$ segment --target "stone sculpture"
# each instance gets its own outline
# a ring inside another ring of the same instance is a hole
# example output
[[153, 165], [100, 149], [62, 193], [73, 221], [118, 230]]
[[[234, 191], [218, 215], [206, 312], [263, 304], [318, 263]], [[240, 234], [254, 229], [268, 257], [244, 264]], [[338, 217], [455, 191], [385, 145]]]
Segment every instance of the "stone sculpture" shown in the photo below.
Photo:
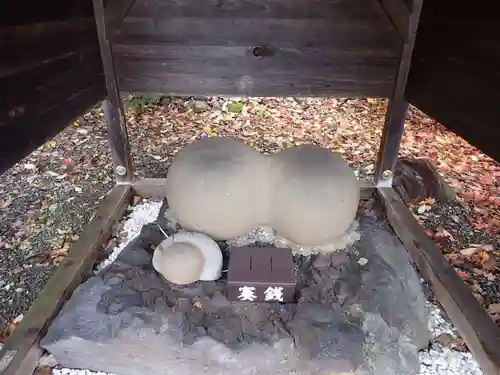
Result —
[[155, 249], [152, 260], [153, 267], [167, 280], [175, 284], [182, 285], [190, 284], [199, 280], [206, 281], [210, 281], [218, 279], [221, 275], [222, 263], [222, 254], [220, 249], [216, 242], [209, 237], [200, 233], [180, 232], [170, 237], [165, 240]]
[[268, 160], [264, 158], [255, 150], [247, 146], [242, 142], [229, 138], [214, 137], [191, 143], [178, 153], [168, 171], [166, 191], [170, 207], [176, 215], [181, 225], [187, 230], [204, 232], [216, 240], [223, 240], [242, 235], [257, 226], [262, 216], [261, 208], [266, 204], [261, 200], [264, 194], [263, 189]]
[[181, 150], [170, 167], [167, 175], [166, 194], [171, 208], [184, 228], [204, 233], [218, 240], [226, 240], [241, 236], [260, 226], [269, 226], [289, 240], [301, 245], [327, 245], [345, 233], [355, 218], [359, 200], [359, 190], [356, 177], [351, 169], [339, 154], [311, 145], [298, 146], [270, 156], [261, 154], [241, 141], [230, 138], [213, 137], [199, 140]]
[[312, 145], [305, 145], [287, 149], [276, 154], [271, 157], [272, 173], [271, 171], [272, 194], [270, 200], [272, 209], [269, 220], [275, 230], [282, 236], [302, 245], [323, 245], [328, 244], [346, 232], [355, 218], [359, 202], [359, 190], [357, 180], [352, 170], [339, 154], [320, 147], [316, 147]]

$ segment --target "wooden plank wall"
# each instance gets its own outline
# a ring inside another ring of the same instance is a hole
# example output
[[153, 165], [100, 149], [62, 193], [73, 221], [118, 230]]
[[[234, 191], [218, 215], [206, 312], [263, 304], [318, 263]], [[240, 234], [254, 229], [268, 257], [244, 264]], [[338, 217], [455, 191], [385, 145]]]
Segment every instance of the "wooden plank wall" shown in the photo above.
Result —
[[478, 2], [470, 0], [425, 0], [423, 6], [409, 78], [406, 95], [410, 103], [414, 105], [493, 158], [500, 162], [500, 109], [499, 98], [500, 76], [500, 22], [497, 0], [485, 0]]
[[387, 96], [391, 92], [402, 46], [401, 39], [377, 0], [230, 0], [137, 0], [113, 38], [113, 52], [121, 91], [134, 92], [152, 92], [185, 95], [257, 95], [270, 96], [293, 95], [348, 95]]
[[66, 127], [73, 119], [104, 98], [105, 88], [92, 4], [92, 0], [49, 0], [44, 2], [33, 1], [3, 0], [0, 5], [0, 100], [0, 174], [8, 168]]

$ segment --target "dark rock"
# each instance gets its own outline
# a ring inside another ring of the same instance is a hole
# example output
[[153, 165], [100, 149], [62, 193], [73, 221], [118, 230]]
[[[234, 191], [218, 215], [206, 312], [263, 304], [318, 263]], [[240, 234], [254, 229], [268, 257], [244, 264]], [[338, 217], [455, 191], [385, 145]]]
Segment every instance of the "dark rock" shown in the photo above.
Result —
[[448, 185], [440, 174], [435, 169], [427, 159], [399, 158], [395, 166], [394, 183], [394, 188], [401, 198], [406, 204], [419, 202], [426, 198], [433, 198], [442, 203], [453, 201], [456, 197], [456, 193], [451, 186]]
[[[401, 244], [383, 223], [361, 220], [362, 236], [353, 248], [332, 254], [307, 257], [295, 256], [294, 261], [297, 273], [297, 301], [289, 304], [232, 302], [225, 296], [225, 280], [199, 282], [186, 286], [173, 285], [162, 279], [151, 266], [151, 246], [161, 240], [153, 224], [146, 226], [139, 237], [128, 245], [113, 264], [78, 287], [52, 324], [40, 345], [54, 355], [62, 366], [111, 372], [120, 375], [143, 375], [197, 373], [208, 373], [248, 375], [258, 374], [326, 374], [352, 371], [361, 366], [371, 375], [382, 375], [385, 361], [393, 365], [395, 375], [410, 375], [418, 372], [418, 358], [416, 346], [420, 347], [428, 340], [424, 298], [415, 273]], [[369, 263], [362, 267], [357, 263], [360, 256], [367, 258]]]

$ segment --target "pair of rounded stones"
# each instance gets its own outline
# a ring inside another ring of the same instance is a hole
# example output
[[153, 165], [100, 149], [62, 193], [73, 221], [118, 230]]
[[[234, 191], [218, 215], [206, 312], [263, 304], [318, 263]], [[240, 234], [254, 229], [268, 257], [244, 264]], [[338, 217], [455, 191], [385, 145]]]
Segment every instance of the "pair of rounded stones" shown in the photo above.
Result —
[[168, 171], [166, 186], [166, 195], [171, 209], [184, 229], [205, 234], [215, 240], [227, 240], [246, 234], [257, 227], [266, 226], [272, 227], [282, 236], [302, 246], [320, 246], [332, 243], [346, 232], [355, 218], [359, 201], [359, 186], [352, 170], [339, 154], [320, 147], [305, 145], [290, 148], [271, 155], [264, 155], [240, 141], [232, 138], [212, 137], [199, 140], [185, 147], [175, 158]]

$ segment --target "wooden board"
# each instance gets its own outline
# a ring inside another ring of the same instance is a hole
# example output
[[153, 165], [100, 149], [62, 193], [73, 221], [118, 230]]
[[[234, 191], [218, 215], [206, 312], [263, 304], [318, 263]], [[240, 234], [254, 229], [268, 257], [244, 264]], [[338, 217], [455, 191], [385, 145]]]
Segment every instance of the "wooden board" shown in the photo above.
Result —
[[25, 25], [39, 22], [66, 21], [71, 19], [75, 20], [80, 18], [93, 17], [92, 4], [90, 0], [56, 0], [40, 1], [30, 0], [26, 1], [12, 0], [2, 0], [0, 3], [0, 25]]
[[500, 162], [500, 107], [498, 101], [498, 87], [500, 87], [500, 24], [498, 14], [498, 2], [494, 0], [485, 0], [478, 3], [468, 0], [435, 0], [424, 1], [406, 93], [408, 101], [493, 158]]
[[0, 82], [0, 161], [0, 174], [65, 128], [76, 118], [104, 98], [105, 88], [96, 29], [91, 2], [87, 0], [51, 0], [47, 2], [5, 0], [0, 3]]
[[410, 9], [407, 8], [405, 4], [395, 0], [382, 0], [386, 10], [402, 35], [404, 39], [404, 43], [400, 59], [394, 87], [390, 96], [385, 116], [384, 126], [380, 143], [375, 169], [375, 180], [377, 186], [390, 187], [392, 186], [394, 171], [404, 130], [404, 126], [409, 105], [405, 97], [405, 91], [410, 68], [416, 34], [423, 0], [414, 0]]
[[[143, 178], [137, 180], [133, 182], [132, 186], [136, 195], [143, 197], [147, 197], [162, 198], [166, 197], [166, 178]], [[367, 198], [371, 196], [375, 193], [375, 189], [373, 181], [367, 180], [358, 180], [359, 185], [361, 194], [361, 198]]]
[[[93, 0], [95, 16], [99, 39], [99, 43], [106, 86], [106, 99], [103, 104], [104, 113], [108, 127], [109, 142], [117, 183], [125, 183], [130, 184], [133, 178], [132, 161], [126, 126], [125, 114], [117, 83], [114, 60], [110, 44], [110, 39], [111, 27], [108, 21], [104, 4], [104, 0]], [[112, 18], [113, 23], [117, 22], [116, 17], [121, 17], [126, 10], [115, 10], [116, 13]], [[128, 10], [132, 3], [131, 2], [127, 8]]]
[[33, 69], [6, 77], [0, 78], [0, 96], [2, 100], [0, 104], [0, 129], [10, 123], [28, 116], [42, 113], [55, 107], [73, 93], [81, 90], [104, 79], [102, 73], [101, 60], [98, 48], [95, 44], [93, 47], [74, 55], [59, 59], [50, 63], [41, 65]]
[[132, 188], [125, 186], [117, 186], [112, 189], [107, 197], [101, 202], [95, 215], [77, 241], [71, 248], [67, 257], [59, 266], [57, 270], [39, 295], [18, 327], [0, 351], [0, 374], [5, 375], [30, 375], [37, 365], [41, 350], [38, 346], [38, 342], [45, 333], [48, 326], [77, 286], [88, 276], [97, 258], [100, 248], [107, 240], [115, 222], [121, 218], [123, 213], [127, 207], [132, 196]]
[[[57, 67], [63, 65], [58, 63], [49, 64], [33, 71], [14, 76], [10, 76], [0, 80], [0, 96], [5, 99], [0, 103], [0, 174], [65, 128], [77, 117], [89, 109], [105, 96], [105, 86], [100, 73], [100, 65], [85, 64], [89, 61], [99, 62], [99, 50], [95, 49], [93, 58], [89, 55], [89, 59], [83, 59], [76, 56], [74, 63], [69, 64], [68, 70], [58, 71]], [[37, 75], [40, 71], [44, 71], [44, 75]], [[12, 81], [12, 85], [6, 83]]]
[[500, 375], [500, 329], [492, 320], [473, 295], [471, 290], [460, 278], [431, 239], [425, 234], [416, 220], [392, 188], [378, 188], [379, 195], [385, 207], [389, 222], [416, 264], [422, 276], [429, 284], [437, 299], [461, 334], [470, 350], [486, 375]]
[[388, 16], [391, 22], [398, 31], [403, 39], [406, 41], [408, 40], [408, 30], [410, 22], [410, 11], [411, 7], [402, 0], [379, 0], [381, 4]]
[[351, 2], [319, 0], [312, 5], [306, 0], [241, 1], [231, 0], [221, 2], [213, 0], [202, 1], [186, 0], [165, 3], [159, 0], [137, 0], [112, 39], [120, 90], [130, 92], [152, 92], [183, 95], [266, 95], [270, 96], [291, 95], [354, 95], [387, 96], [391, 91], [403, 42], [377, 0], [358, 0]]
[[0, 78], [22, 71], [28, 71], [40, 65], [49, 63], [65, 57], [81, 53], [81, 51], [96, 45], [97, 36], [95, 28], [95, 22], [93, 18], [89, 18], [70, 21], [44, 22], [20, 26], [0, 27], [0, 61]]

